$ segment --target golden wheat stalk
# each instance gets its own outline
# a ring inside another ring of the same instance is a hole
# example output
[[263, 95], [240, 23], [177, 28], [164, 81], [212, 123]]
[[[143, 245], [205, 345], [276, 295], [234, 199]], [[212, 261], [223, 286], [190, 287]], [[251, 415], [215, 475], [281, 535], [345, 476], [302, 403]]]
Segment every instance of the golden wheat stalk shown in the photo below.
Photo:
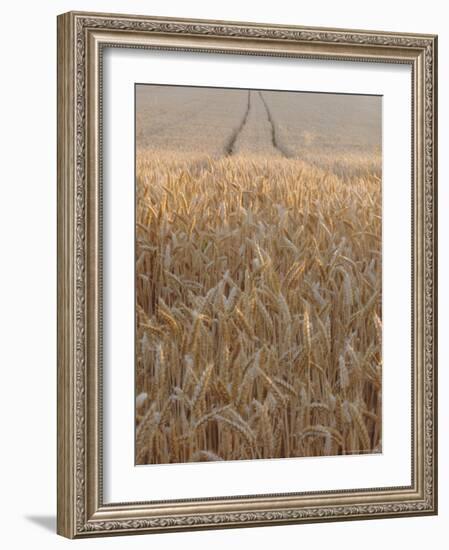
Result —
[[376, 165], [372, 158], [343, 157], [305, 160], [251, 156], [210, 157], [188, 153], [139, 150], [137, 154], [136, 253], [136, 457], [138, 464], [358, 453], [381, 451], [382, 329], [381, 292], [381, 192]]

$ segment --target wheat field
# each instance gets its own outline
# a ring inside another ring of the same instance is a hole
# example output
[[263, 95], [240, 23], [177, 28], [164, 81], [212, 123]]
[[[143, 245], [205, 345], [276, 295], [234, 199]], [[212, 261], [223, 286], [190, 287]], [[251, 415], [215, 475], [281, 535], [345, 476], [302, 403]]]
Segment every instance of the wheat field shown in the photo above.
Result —
[[136, 464], [301, 457], [380, 452], [382, 431], [381, 280], [381, 153], [345, 147], [330, 149], [316, 147], [291, 156], [284, 154], [280, 141], [288, 142], [288, 127], [274, 134], [275, 96], [249, 95], [234, 95], [239, 114], [213, 142], [213, 150], [173, 150], [158, 143], [151, 147], [147, 138], [137, 147], [136, 168]]

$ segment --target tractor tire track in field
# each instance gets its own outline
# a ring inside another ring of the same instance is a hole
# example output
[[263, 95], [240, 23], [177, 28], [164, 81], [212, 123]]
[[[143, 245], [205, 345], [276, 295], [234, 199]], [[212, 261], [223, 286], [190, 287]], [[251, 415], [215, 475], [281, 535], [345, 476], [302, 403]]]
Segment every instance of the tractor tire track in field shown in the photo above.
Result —
[[256, 154], [279, 156], [287, 156], [285, 152], [279, 145], [277, 140], [275, 123], [271, 112], [261, 91], [255, 92], [248, 89], [247, 104], [247, 108], [240, 124], [231, 137], [225, 149], [228, 156], [239, 154], [241, 155]]
[[271, 134], [272, 144], [274, 148], [278, 149], [283, 156], [288, 157], [288, 154], [283, 148], [279, 142], [277, 137], [276, 128], [273, 116], [271, 111], [267, 104], [266, 100], [261, 91], [259, 91], [259, 95], [264, 105], [266, 112], [268, 120], [271, 126]]
[[234, 150], [236, 141], [243, 128], [246, 124], [250, 110], [251, 100], [250, 101], [251, 93], [248, 89], [247, 100], [247, 105], [246, 110], [240, 124], [236, 130], [232, 134], [227, 145], [225, 146], [226, 155], [230, 156], [230, 155], [234, 154]]

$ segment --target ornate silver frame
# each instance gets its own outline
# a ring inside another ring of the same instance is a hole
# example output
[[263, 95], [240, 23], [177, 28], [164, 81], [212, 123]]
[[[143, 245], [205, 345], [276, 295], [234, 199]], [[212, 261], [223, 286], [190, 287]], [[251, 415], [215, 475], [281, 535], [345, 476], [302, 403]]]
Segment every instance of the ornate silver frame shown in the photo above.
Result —
[[[296, 27], [234, 22], [207, 21], [71, 12], [58, 16], [58, 522], [58, 533], [70, 538], [212, 528], [224, 528], [324, 521], [427, 515], [437, 513], [436, 360], [437, 340], [436, 262], [437, 258], [436, 207], [436, 178], [437, 36], [429, 35]], [[280, 495], [266, 495], [169, 502], [104, 504], [102, 496], [101, 327], [101, 123], [102, 49], [107, 46], [278, 56], [286, 56], [409, 64], [412, 68], [413, 178], [413, 263], [412, 267], [413, 297], [412, 484], [406, 487], [383, 488]]]

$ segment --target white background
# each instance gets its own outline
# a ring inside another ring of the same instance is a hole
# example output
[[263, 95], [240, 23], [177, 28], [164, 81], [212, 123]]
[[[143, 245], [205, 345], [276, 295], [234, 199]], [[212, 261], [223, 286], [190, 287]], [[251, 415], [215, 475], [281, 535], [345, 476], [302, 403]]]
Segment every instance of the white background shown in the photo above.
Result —
[[449, 385], [448, 364], [449, 297], [447, 285], [441, 284], [439, 289], [440, 307], [440, 513], [438, 517], [370, 521], [147, 536], [79, 541], [72, 543], [54, 535], [56, 504], [56, 135], [56, 14], [74, 9], [293, 24], [439, 33], [440, 37], [440, 179], [440, 278], [442, 282], [449, 278], [449, 260], [446, 236], [449, 231], [449, 219], [445, 210], [449, 197], [447, 186], [449, 162], [444, 152], [449, 148], [448, 119], [449, 69], [447, 20], [444, 3], [436, 0], [397, 2], [379, 0], [367, 7], [366, 3], [353, 1], [292, 2], [288, 0], [249, 2], [230, 0], [224, 2], [157, 0], [151, 2], [103, 0], [50, 2], [46, 0], [36, 3], [19, 1], [2, 6], [2, 84], [0, 88], [1, 179], [3, 195], [0, 204], [2, 261], [0, 293], [1, 329], [0, 364], [6, 377], [1, 387], [0, 405], [2, 437], [0, 479], [2, 531], [2, 547], [62, 548], [70, 544], [82, 547], [146, 548], [152, 545], [160, 550], [181, 546], [185, 548], [269, 548], [281, 546], [345, 549], [391, 547], [397, 540], [405, 548], [446, 548], [449, 534], [449, 437], [449, 401], [443, 394]]
[[[411, 323], [407, 313], [411, 310], [411, 207], [411, 152], [411, 71], [409, 66], [376, 63], [333, 62], [263, 57], [179, 53], [111, 48], [104, 55], [104, 249], [104, 331], [104, 457], [104, 497], [106, 503], [256, 494], [261, 492], [261, 478], [264, 493], [280, 493], [411, 485], [410, 398]], [[382, 395], [383, 409], [382, 454], [372, 455], [244, 461], [226, 461], [209, 464], [154, 465], [134, 467], [134, 432], [128, 428], [134, 423], [134, 258], [134, 82], [157, 83], [251, 87], [263, 89], [274, 85], [279, 89], [382, 94], [383, 126], [383, 242], [382, 257], [383, 279], [383, 382]]]

